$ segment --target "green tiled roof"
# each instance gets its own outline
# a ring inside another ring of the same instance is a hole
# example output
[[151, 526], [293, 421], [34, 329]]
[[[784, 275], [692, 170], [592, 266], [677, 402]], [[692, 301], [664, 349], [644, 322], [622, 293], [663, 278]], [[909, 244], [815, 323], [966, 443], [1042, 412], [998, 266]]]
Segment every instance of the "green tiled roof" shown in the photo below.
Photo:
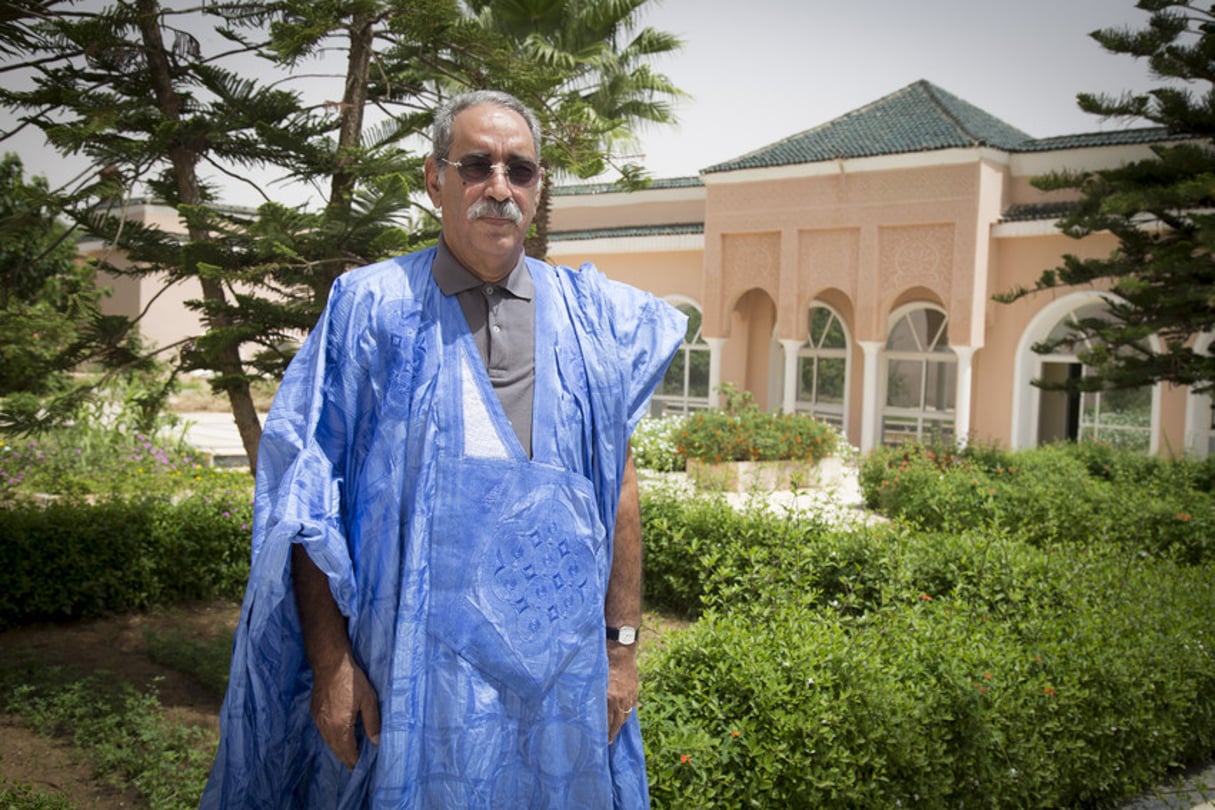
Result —
[[916, 152], [985, 145], [1010, 150], [1031, 139], [1029, 135], [926, 81], [921, 80], [827, 123], [728, 161], [706, 168], [704, 173]]
[[618, 238], [687, 235], [699, 235], [704, 233], [704, 224], [698, 222], [642, 226], [630, 226], [572, 231], [550, 232], [549, 240], [553, 242], [583, 240], [602, 238]]
[[[619, 193], [625, 190], [617, 182], [606, 183], [553, 186], [552, 190], [553, 196], [571, 196], [590, 195], [608, 193]], [[645, 190], [654, 190], [699, 187], [703, 185], [699, 177], [690, 177], [664, 178], [654, 178]]]
[[1166, 127], [1146, 127], [1100, 132], [1065, 135], [1027, 141], [1012, 151], [1023, 152], [1037, 152], [1079, 148], [1157, 143], [1170, 140], [1176, 140], [1184, 137], [1171, 133]]

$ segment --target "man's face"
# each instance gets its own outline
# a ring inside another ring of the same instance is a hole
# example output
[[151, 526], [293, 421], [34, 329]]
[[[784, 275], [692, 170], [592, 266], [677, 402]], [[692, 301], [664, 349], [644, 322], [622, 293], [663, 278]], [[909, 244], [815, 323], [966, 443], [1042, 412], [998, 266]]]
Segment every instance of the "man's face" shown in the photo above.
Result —
[[[510, 273], [522, 252], [524, 238], [535, 214], [542, 178], [525, 187], [512, 184], [501, 167], [495, 168], [485, 180], [473, 181], [463, 178], [456, 166], [440, 164], [432, 157], [427, 159], [425, 167], [427, 189], [433, 204], [441, 210], [444, 240], [448, 248], [463, 265], [484, 281], [496, 281]], [[447, 160], [457, 164], [488, 160], [492, 164], [508, 164], [516, 160], [537, 161], [531, 133], [524, 119], [515, 112], [494, 104], [481, 104], [464, 110], [455, 117], [452, 128], [452, 144]]]

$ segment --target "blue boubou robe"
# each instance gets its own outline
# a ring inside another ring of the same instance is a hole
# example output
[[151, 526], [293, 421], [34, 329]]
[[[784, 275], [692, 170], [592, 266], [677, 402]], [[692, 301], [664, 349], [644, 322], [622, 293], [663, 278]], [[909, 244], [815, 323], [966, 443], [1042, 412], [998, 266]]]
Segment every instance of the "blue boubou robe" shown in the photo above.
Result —
[[[221, 744], [202, 804], [204, 808], [550, 808], [560, 810], [648, 807], [641, 737], [635, 714], [608, 747], [603, 603], [610, 569], [615, 516], [629, 437], [685, 332], [685, 316], [649, 294], [609, 281], [588, 265], [578, 272], [527, 259], [536, 294], [533, 456], [529, 460], [503, 412], [456, 299], [442, 295], [431, 275], [433, 248], [350, 272], [336, 281], [323, 317], [292, 362], [267, 420], [259, 454], [251, 576], [235, 641], [230, 684], [221, 715]], [[382, 730], [378, 747], [360, 734], [360, 760], [350, 773], [325, 746], [309, 716], [311, 679], [292, 593], [290, 549], [300, 542], [323, 572], [348, 623], [353, 649], [381, 700]]]

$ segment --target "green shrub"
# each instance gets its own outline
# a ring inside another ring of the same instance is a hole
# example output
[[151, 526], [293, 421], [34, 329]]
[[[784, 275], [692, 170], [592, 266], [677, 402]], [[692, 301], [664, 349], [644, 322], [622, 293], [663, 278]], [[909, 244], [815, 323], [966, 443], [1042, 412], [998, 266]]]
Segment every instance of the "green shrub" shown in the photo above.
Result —
[[1062, 542], [1075, 545], [1114, 544], [1131, 551], [1166, 556], [1194, 563], [1215, 558], [1215, 505], [1201, 475], [1204, 466], [1191, 462], [1156, 459], [1147, 464], [1135, 453], [1081, 445], [1057, 444], [1016, 452], [943, 455], [916, 444], [876, 450], [862, 461], [860, 481], [866, 504], [892, 518], [931, 531], [963, 532], [977, 526], [998, 526], [1031, 539], [1039, 547]]
[[12, 505], [0, 513], [0, 627], [37, 620], [60, 620], [215, 597], [240, 598], [248, 574], [251, 513], [252, 508], [247, 489], [229, 493], [192, 495], [176, 501], [166, 496], [100, 502], [58, 501], [42, 506], [34, 504]]
[[722, 496], [688, 496], [670, 487], [645, 487], [641, 493], [641, 512], [643, 528], [645, 563], [644, 592], [647, 608], [693, 618], [700, 613], [707, 577], [734, 530], [739, 517]]
[[830, 425], [808, 416], [793, 414], [768, 413], [758, 408], [747, 391], [740, 395], [732, 386], [722, 386], [727, 402], [726, 407], [700, 411], [686, 417], [675, 435], [677, 450], [683, 458], [707, 462], [781, 460], [804, 460], [816, 462], [833, 454], [838, 442], [837, 434]]
[[1131, 563], [1123, 554], [1048, 553], [999, 535], [986, 543], [976, 535], [939, 554], [941, 537], [909, 535], [886, 538], [895, 580], [865, 614], [851, 616], [797, 602], [770, 603], [761, 622], [749, 609], [716, 609], [644, 659], [642, 707], [655, 808], [976, 807], [1001, 808], [1095, 806], [1124, 799], [1163, 777], [1171, 766], [1209, 756], [1215, 746], [1215, 633], [1208, 619], [1215, 606], [1210, 567], [1182, 567], [1165, 559]]

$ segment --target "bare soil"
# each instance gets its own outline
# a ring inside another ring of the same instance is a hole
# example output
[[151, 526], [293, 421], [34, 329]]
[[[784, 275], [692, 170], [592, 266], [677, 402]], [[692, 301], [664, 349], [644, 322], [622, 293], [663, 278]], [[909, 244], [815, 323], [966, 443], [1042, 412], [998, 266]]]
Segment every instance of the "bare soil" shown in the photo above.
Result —
[[[168, 716], [181, 723], [217, 730], [221, 698], [187, 675], [156, 663], [147, 654], [147, 635], [187, 634], [203, 640], [234, 632], [239, 616], [239, 604], [213, 603], [62, 624], [36, 624], [0, 633], [0, 657], [29, 649], [48, 665], [67, 665], [86, 673], [107, 672], [118, 676], [142, 691], [154, 687]], [[0, 775], [10, 783], [28, 784], [41, 793], [65, 797], [79, 810], [140, 810], [146, 806], [134, 789], [113, 787], [96, 775], [87, 760], [66, 739], [47, 737], [24, 726], [19, 718], [0, 714]], [[642, 649], [656, 649], [664, 644], [664, 636], [688, 626], [686, 621], [647, 612], [642, 629]]]
[[[147, 633], [186, 633], [205, 639], [232, 633], [239, 616], [239, 605], [216, 603], [63, 624], [30, 625], [0, 633], [0, 657], [22, 650], [31, 650], [49, 665], [68, 665], [85, 673], [110, 672], [143, 691], [154, 687], [167, 714], [175, 721], [216, 730], [221, 698], [189, 676], [155, 662], [147, 655]], [[28, 784], [39, 792], [64, 797], [80, 810], [126, 810], [146, 807], [134, 789], [109, 786], [67, 740], [47, 737], [24, 726], [18, 718], [0, 715], [0, 775], [11, 784]]]

